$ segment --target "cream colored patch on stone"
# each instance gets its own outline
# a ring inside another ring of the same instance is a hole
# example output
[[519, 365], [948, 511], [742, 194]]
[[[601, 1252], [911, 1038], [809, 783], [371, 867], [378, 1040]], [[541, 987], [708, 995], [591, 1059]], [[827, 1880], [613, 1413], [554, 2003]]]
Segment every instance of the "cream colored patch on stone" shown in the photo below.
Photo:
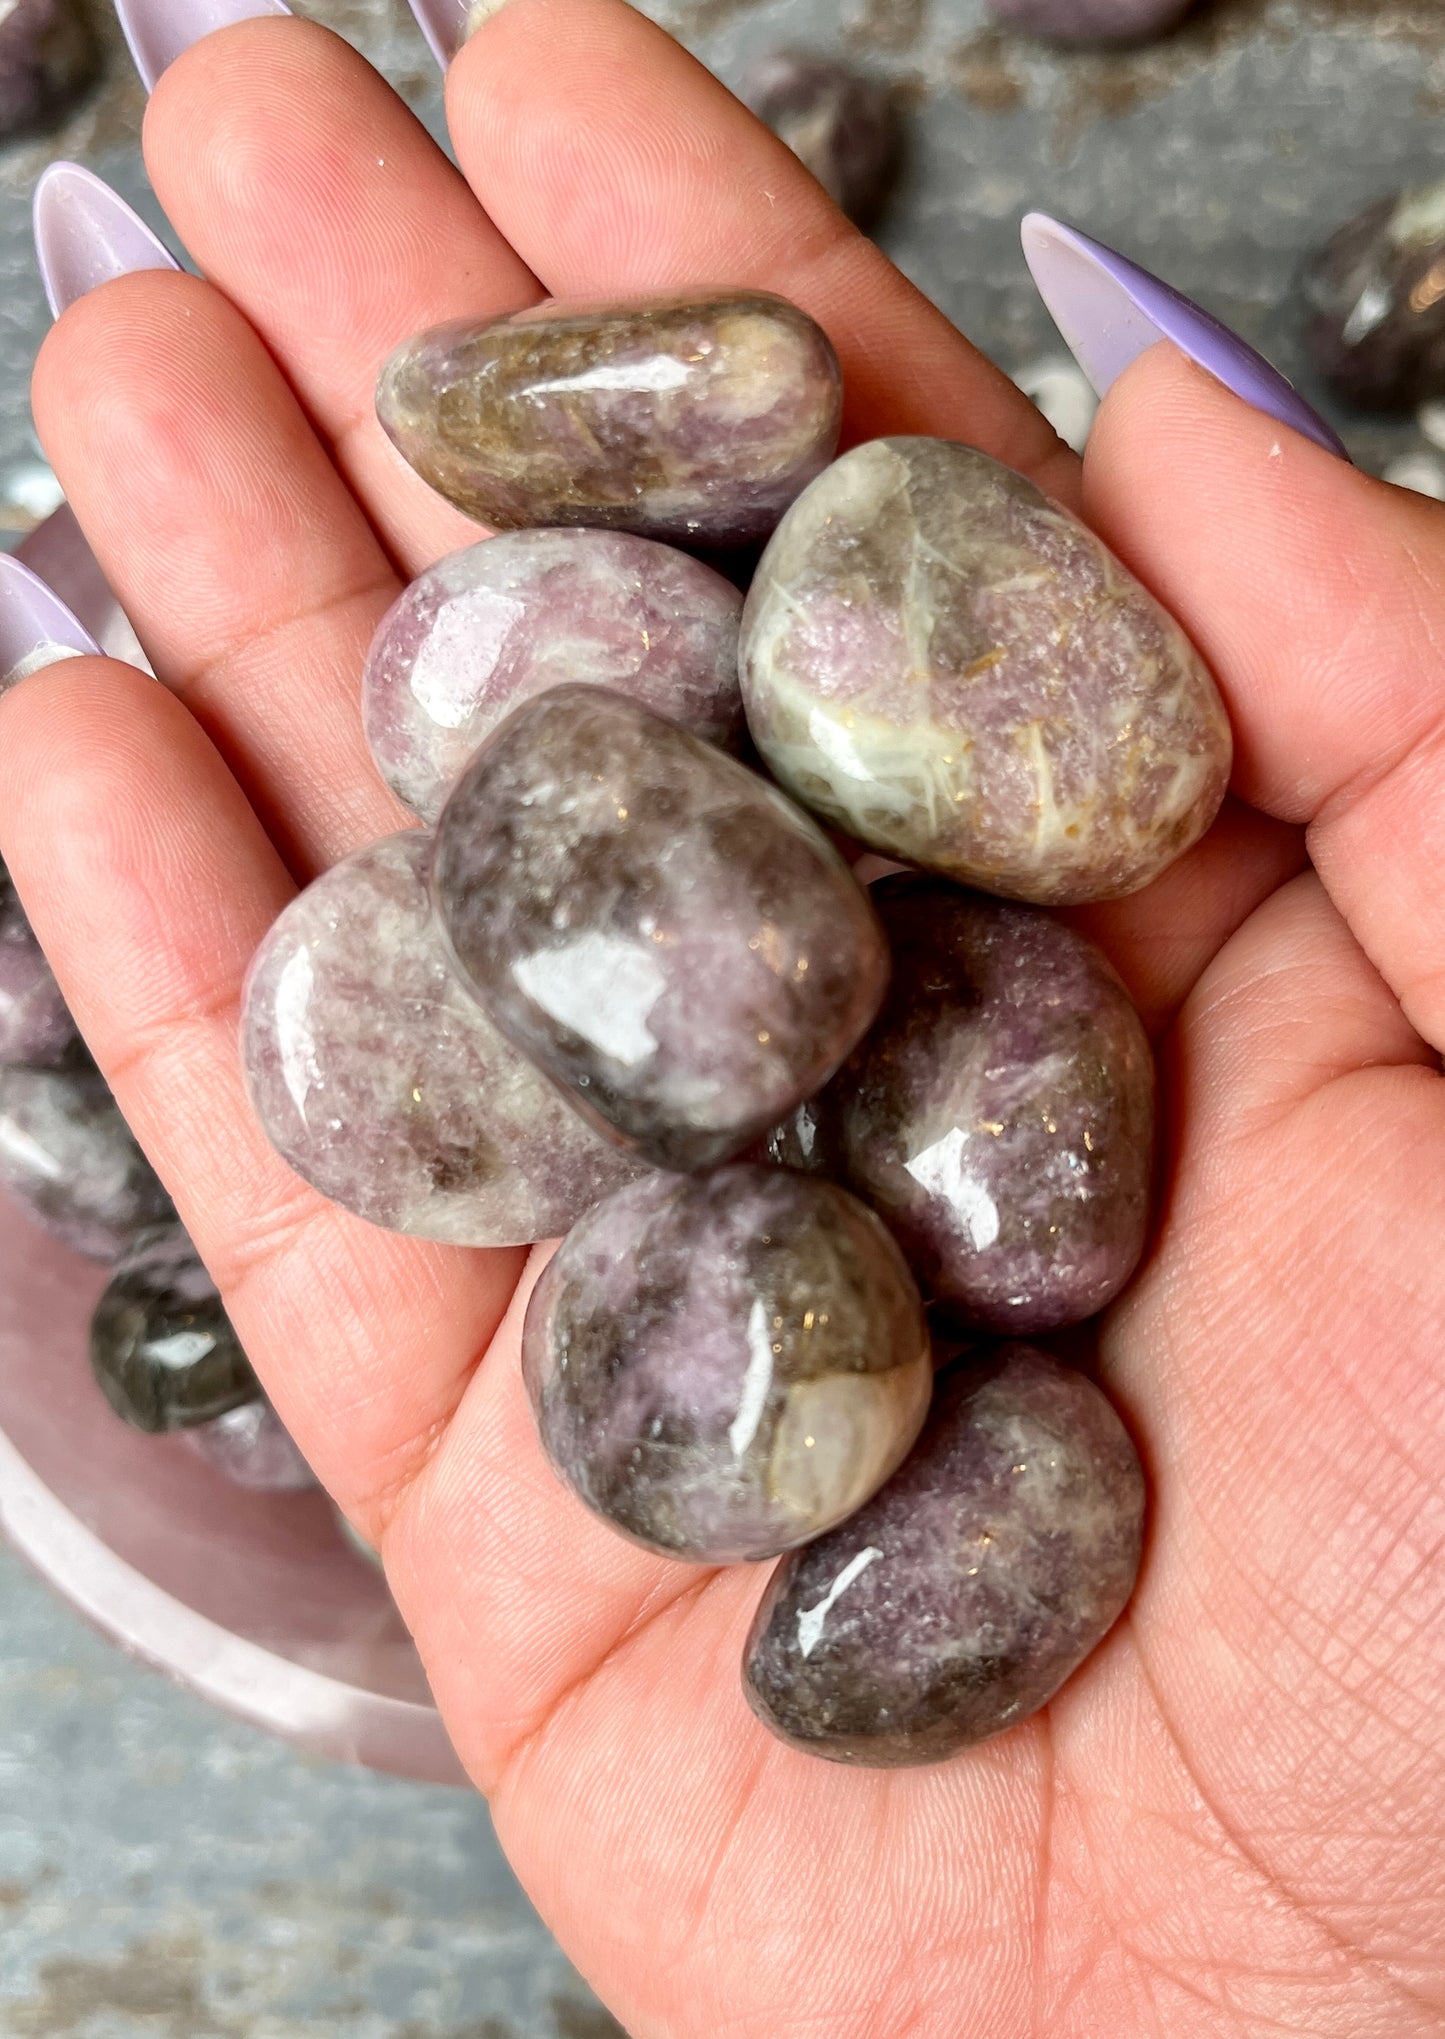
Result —
[[926, 1368], [907, 1367], [880, 1374], [834, 1373], [797, 1383], [789, 1392], [777, 1426], [769, 1468], [769, 1486], [775, 1500], [814, 1532], [842, 1521], [872, 1496], [915, 1433], [930, 1386]]

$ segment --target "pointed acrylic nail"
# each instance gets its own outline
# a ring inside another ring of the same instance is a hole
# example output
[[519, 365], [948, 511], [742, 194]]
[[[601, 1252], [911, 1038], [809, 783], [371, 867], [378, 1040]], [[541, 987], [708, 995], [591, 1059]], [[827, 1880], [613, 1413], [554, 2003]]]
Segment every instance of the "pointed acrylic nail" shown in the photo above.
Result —
[[478, 28], [505, 4], [505, 0], [409, 0], [414, 16], [439, 66], [445, 71], [462, 46]]
[[0, 554], [0, 693], [45, 666], [75, 655], [97, 654], [99, 646], [66, 606], [35, 574], [11, 555]]
[[280, 0], [116, 0], [116, 12], [132, 57], [147, 91], [153, 90], [160, 76], [185, 50], [211, 32], [248, 18], [290, 15], [291, 9]]
[[1082, 233], [1039, 213], [1030, 213], [1022, 223], [1023, 250], [1034, 281], [1060, 333], [1101, 398], [1126, 367], [1160, 339], [1166, 339], [1249, 404], [1344, 459], [1349, 457], [1337, 435], [1262, 356], [1213, 316], [1138, 265]]
[[33, 220], [38, 265], [51, 312], [57, 318], [74, 300], [113, 278], [142, 270], [174, 270], [179, 266], [145, 223], [109, 186], [79, 164], [63, 161], [52, 164], [42, 175], [34, 191]]

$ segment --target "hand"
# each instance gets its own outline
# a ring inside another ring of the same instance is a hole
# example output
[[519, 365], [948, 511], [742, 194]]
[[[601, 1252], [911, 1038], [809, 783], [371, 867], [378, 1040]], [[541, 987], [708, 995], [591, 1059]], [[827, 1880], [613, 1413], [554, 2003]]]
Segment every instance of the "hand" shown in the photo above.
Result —
[[[1163, 346], [1140, 360], [1105, 402], [1084, 474], [1035, 413], [834, 211], [791, 158], [670, 41], [615, 0], [511, 0], [452, 66], [448, 105], [464, 182], [351, 49], [299, 19], [249, 20], [195, 46], [161, 79], [146, 126], [147, 159], [161, 202], [210, 279], [141, 274], [82, 298], [46, 342], [34, 389], [40, 432], [82, 523], [171, 692], [118, 664], [74, 660], [17, 685], [0, 706], [0, 846], [97, 1056], [174, 1194], [287, 1425], [384, 1563], [453, 1735], [523, 1880], [570, 1953], [639, 2039], [1127, 2039], [1134, 2034], [1439, 2035], [1445, 2015], [1445, 1103], [1433, 1045], [1445, 1040], [1444, 511], [1375, 484], [1246, 408]], [[1236, 724], [1239, 804], [1147, 895], [1088, 913], [1163, 1041], [1169, 1174], [1150, 1262], [1104, 1329], [1105, 1376], [1143, 1447], [1154, 1484], [1149, 1555], [1129, 1615], [1045, 1716], [937, 1770], [880, 1775], [811, 1762], [769, 1739], [743, 1705], [737, 1663], [761, 1571], [699, 1572], [637, 1552], [585, 1514], [546, 1470], [519, 1385], [517, 1333], [540, 1255], [447, 1251], [376, 1232], [311, 1195], [270, 1153], [246, 1105], [236, 1051], [238, 989], [252, 950], [299, 880], [403, 821], [363, 750], [357, 680], [370, 631], [404, 575], [476, 534], [401, 467], [371, 418], [374, 370], [393, 343], [439, 318], [512, 309], [539, 293], [605, 295], [701, 282], [775, 287], [823, 320], [845, 363], [849, 439], [914, 430], [976, 441], [1085, 512], [1182, 619], [1218, 672]]]

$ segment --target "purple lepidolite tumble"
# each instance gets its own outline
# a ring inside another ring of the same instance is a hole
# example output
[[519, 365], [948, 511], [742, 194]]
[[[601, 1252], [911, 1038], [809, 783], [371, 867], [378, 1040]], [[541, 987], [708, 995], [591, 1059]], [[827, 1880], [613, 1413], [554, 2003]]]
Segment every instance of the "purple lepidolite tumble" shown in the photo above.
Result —
[[255, 957], [244, 996], [243, 1045], [252, 1100], [269, 1138], [297, 1173], [337, 1203], [378, 1225], [424, 1238], [475, 1246], [526, 1243], [558, 1234], [603, 1194], [636, 1176], [638, 1167], [595, 1133], [500, 1035], [455, 976], [433, 914], [426, 880], [432, 838], [417, 830], [398, 834], [354, 854], [316, 880], [279, 918]]
[[90, 1336], [91, 1370], [112, 1408], [132, 1427], [152, 1434], [177, 1431], [208, 1423], [260, 1398], [262, 1392], [224, 1308], [215, 1285], [183, 1228], [175, 1223], [154, 1227], [139, 1235], [119, 1261], [93, 1315]]
[[366, 731], [377, 767], [399, 797], [427, 821], [436, 820], [450, 786], [487, 734], [522, 700], [566, 681], [602, 684], [632, 696], [714, 743], [734, 749], [746, 733], [736, 666], [742, 595], [721, 575], [681, 551], [627, 533], [577, 529], [546, 529], [506, 533], [447, 557], [411, 583], [384, 618], [370, 650], [362, 687]]
[[1113, 1625], [1132, 1592], [1141, 1550], [1145, 1488], [1135, 1449], [1110, 1403], [1088, 1379], [1027, 1346], [1011, 1345], [943, 1372], [923, 1435], [898, 1473], [858, 1514], [780, 1566], [761, 1604], [745, 1649], [743, 1677], [747, 1701], [768, 1727], [804, 1752], [860, 1766], [895, 1767], [940, 1761], [1023, 1720], [1047, 1703]]
[[715, 1564], [771, 1556], [826, 1531], [863, 1503], [901, 1462], [924, 1420], [932, 1384], [932, 1363], [921, 1301], [898, 1249], [877, 1217], [835, 1185], [775, 1169], [737, 1164], [690, 1179], [657, 1174], [606, 1199], [574, 1228], [542, 1276], [526, 1313], [523, 1369], [545, 1450], [559, 1474], [586, 1504], [631, 1538], [665, 1555]]
[[656, 538], [723, 548], [765, 537], [794, 496], [826, 465], [836, 447], [841, 415], [841, 377], [829, 340], [807, 315], [780, 298], [754, 291], [737, 291], [599, 305], [548, 303], [501, 320], [453, 323], [424, 332], [398, 349], [381, 369], [377, 397], [379, 421], [412, 467], [448, 500], [496, 531], [548, 524], [610, 527]]
[[764, 54], [749, 70], [740, 90], [744, 101], [787, 145], [855, 223], [866, 226], [876, 217], [892, 183], [901, 152], [897, 107], [888, 83], [861, 74], [820, 53], [782, 47]]
[[1224, 797], [1232, 754], [1229, 726], [1213, 679], [1175, 622], [1092, 533], [1023, 477], [968, 446], [919, 437], [868, 442], [839, 459], [790, 509], [764, 554], [745, 606], [740, 670], [750, 729], [771, 770], [799, 800], [874, 849], [992, 892], [1048, 904], [1119, 896], [1143, 887], [1205, 831]]
[[77, 0], [0, 0], [0, 142], [56, 124], [93, 82], [99, 67], [98, 44]]
[[1441, 182], [1384, 196], [1339, 228], [1307, 268], [1302, 292], [1309, 314], [1306, 336], [1316, 364], [1335, 392], [1352, 405], [1383, 411], [1410, 409], [1424, 401], [1445, 395], [1445, 183]]
[[25, 915], [5, 868], [0, 862], [0, 1065], [55, 1067], [74, 1056], [78, 1034], [59, 987]]
[[0, 1184], [9, 1189], [38, 1223], [78, 1253], [101, 1262], [114, 1262], [143, 1228], [175, 1217], [173, 1206], [130, 1131], [104, 1079], [92, 1066], [62, 1069], [0, 1068]]
[[1189, 10], [1194, 0], [987, 0], [993, 18], [1010, 27], [1058, 42], [1101, 45], [1135, 43], [1163, 34], [1176, 25]]
[[1017, 1334], [1055, 1328], [1090, 1316], [1118, 1294], [1140, 1258], [1147, 1225], [1154, 1117], [1154, 1060], [1141, 1022], [1111, 966], [1090, 941], [1038, 910], [1004, 904], [924, 877], [886, 877], [871, 890], [893, 953], [893, 978], [878, 1022], [831, 1083], [772, 1137], [775, 1159], [836, 1174], [888, 1221], [926, 1293], [970, 1324]]
[[258, 1492], [289, 1493], [309, 1491], [319, 1484], [273, 1407], [265, 1400], [254, 1400], [182, 1433], [188, 1446], [235, 1485]]
[[488, 740], [456, 785], [438, 826], [432, 888], [458, 964], [497, 1025], [591, 1117], [658, 1167], [706, 1167], [732, 1156], [824, 1083], [873, 1020], [887, 980], [887, 948], [868, 900], [818, 827], [758, 775], [650, 710], [606, 689], [568, 685], [523, 704]]

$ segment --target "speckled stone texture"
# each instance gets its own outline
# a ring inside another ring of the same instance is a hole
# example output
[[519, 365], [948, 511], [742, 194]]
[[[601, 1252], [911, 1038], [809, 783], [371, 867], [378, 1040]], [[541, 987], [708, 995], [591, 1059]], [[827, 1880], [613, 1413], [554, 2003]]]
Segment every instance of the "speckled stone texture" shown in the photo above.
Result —
[[531, 1242], [561, 1233], [598, 1198], [639, 1173], [637, 1166], [596, 1135], [501, 1036], [455, 977], [433, 915], [426, 881], [432, 837], [411, 830], [354, 854], [316, 880], [279, 918], [254, 959], [244, 1000], [243, 1051], [252, 1101], [269, 1138], [296, 1172], [336, 1203], [387, 1229], [456, 1244], [481, 1246]]
[[1084, 1377], [1028, 1346], [1011, 1345], [943, 1373], [923, 1436], [893, 1481], [841, 1527], [784, 1562], [769, 1585], [744, 1650], [744, 1691], [765, 1725], [805, 1752], [857, 1765], [895, 1767], [940, 1761], [1025, 1719], [1047, 1703], [1107, 1632], [1129, 1599], [1140, 1560], [1145, 1495], [1143, 1475], [1131, 1441], [1107, 1399]]
[[4, 864], [0, 862], [0, 1064], [56, 1068], [75, 1055], [78, 1043], [77, 1031], [57, 983], [25, 915]]
[[1001, 24], [1050, 40], [1071, 44], [1127, 44], [1141, 42], [1170, 31], [1189, 12], [1194, 0], [989, 0], [989, 12]]
[[1445, 393], [1445, 186], [1445, 182], [1384, 196], [1339, 229], [1306, 269], [1302, 295], [1308, 311], [1307, 341], [1318, 368], [1341, 399], [1366, 409], [1406, 410]]
[[422, 334], [397, 350], [381, 370], [377, 398], [379, 420], [405, 458], [439, 492], [494, 531], [543, 524], [612, 527], [654, 538], [721, 547], [756, 541], [770, 531], [787, 505], [829, 460], [837, 444], [842, 383], [832, 347], [814, 322], [790, 304], [762, 292], [733, 292], [581, 306], [553, 302], [499, 321], [453, 323]]
[[57, 1070], [0, 1067], [0, 1185], [9, 1190], [36, 1222], [84, 1256], [103, 1262], [115, 1261], [143, 1228], [175, 1216], [170, 1199], [141, 1152], [103, 1078], [92, 1068]]
[[54, 125], [93, 82], [99, 69], [98, 49], [90, 27], [73, 0], [0, 0], [0, 142]]
[[894, 96], [886, 80], [866, 76], [818, 52], [782, 47], [766, 53], [751, 66], [739, 89], [744, 102], [787, 144], [851, 219], [864, 227], [875, 221], [891, 189], [900, 159], [900, 126]]
[[887, 980], [887, 951], [869, 902], [819, 829], [760, 777], [665, 719], [607, 689], [568, 686], [526, 703], [491, 737], [459, 781], [438, 825], [433, 883], [441, 917], [461, 969], [499, 1027], [594, 1119], [658, 1167], [705, 1167], [735, 1154], [825, 1082], [874, 1018]]
[[698, 1177], [653, 1176], [608, 1198], [577, 1225], [547, 1268], [528, 1307], [523, 1348], [524, 1373], [545, 1450], [558, 1473], [582, 1501], [631, 1538], [665, 1555], [715, 1564], [765, 1557], [796, 1546], [846, 1518], [896, 1469], [924, 1421], [932, 1384], [932, 1363], [922, 1304], [897, 1247], [876, 1217], [835, 1185], [774, 1169], [740, 1164]]
[[286, 1493], [309, 1491], [319, 1484], [270, 1403], [258, 1398], [183, 1433], [191, 1448], [236, 1485], [255, 1491]]
[[746, 733], [736, 666], [742, 594], [712, 569], [673, 548], [623, 532], [551, 529], [506, 533], [444, 559], [413, 582], [387, 613], [372, 644], [363, 680], [363, 708], [368, 739], [378, 768], [399, 797], [425, 820], [435, 821], [450, 786], [487, 734], [522, 700], [565, 682], [600, 683], [632, 696], [718, 745], [736, 749]]
[[927, 1294], [968, 1324], [1016, 1334], [1058, 1327], [1090, 1316], [1117, 1295], [1140, 1259], [1147, 1227], [1154, 1121], [1154, 1062], [1142, 1024], [1112, 968], [1092, 943], [1039, 910], [1007, 905], [925, 878], [894, 875], [871, 888], [893, 955], [893, 981], [878, 1021], [832, 1082], [772, 1136], [772, 1155], [790, 1166], [827, 1168], [887, 1220]]
[[766, 550], [745, 606], [741, 672], [750, 729], [771, 770], [800, 801], [874, 849], [990, 891], [1049, 904], [1112, 897], [1139, 890], [1199, 837], [1214, 817], [1229, 781], [1231, 732], [1213, 680], [1177, 625], [1095, 536], [1022, 477], [968, 446], [917, 437], [873, 441], [843, 456], [793, 506]]
[[231, 1326], [215, 1286], [181, 1225], [171, 1224], [143, 1231], [119, 1261], [92, 1318], [90, 1349], [94, 1377], [112, 1408], [133, 1428], [150, 1433], [177, 1431], [208, 1423], [261, 1396], [260, 1387]]

